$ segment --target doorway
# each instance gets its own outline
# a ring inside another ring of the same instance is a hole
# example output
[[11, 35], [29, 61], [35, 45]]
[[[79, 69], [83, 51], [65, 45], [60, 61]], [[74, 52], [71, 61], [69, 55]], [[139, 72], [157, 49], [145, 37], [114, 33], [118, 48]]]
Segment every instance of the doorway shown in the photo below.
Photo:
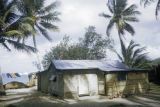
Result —
[[81, 74], [83, 75], [79, 75], [78, 78], [78, 95], [81, 96], [89, 95], [89, 85], [88, 80], [86, 76], [87, 75]]

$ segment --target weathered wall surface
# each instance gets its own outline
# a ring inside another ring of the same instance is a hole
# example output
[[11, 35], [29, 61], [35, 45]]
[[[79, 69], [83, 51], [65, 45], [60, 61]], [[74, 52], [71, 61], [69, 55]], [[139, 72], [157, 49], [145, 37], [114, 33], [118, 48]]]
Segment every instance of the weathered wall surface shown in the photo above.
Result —
[[98, 95], [98, 79], [97, 74], [88, 74], [86, 75], [88, 80], [89, 86], [89, 92], [91, 93], [89, 93], [91, 96]]
[[63, 95], [63, 78], [61, 74], [58, 74], [54, 66], [50, 66], [50, 67], [47, 71], [43, 72], [40, 73], [40, 77], [38, 74], [38, 87], [40, 87], [39, 89], [43, 92], [48, 93], [52, 95], [56, 95], [62, 97]]
[[78, 98], [78, 75], [70, 74], [65, 74], [64, 76], [63, 74], [64, 84], [64, 97], [69, 98]]
[[62, 75], [58, 74], [53, 74], [48, 77], [51, 77], [49, 78], [54, 77], [55, 80], [50, 80], [49, 83], [49, 93], [54, 94], [52, 95], [56, 95], [60, 97], [61, 97], [65, 96], [62, 94], [64, 93], [63, 90], [63, 80]]
[[101, 73], [99, 73], [97, 74], [98, 78], [98, 94], [103, 95], [105, 95], [105, 90], [106, 92], [105, 88], [106, 87], [105, 84], [106, 86], [105, 78], [105, 74]]
[[149, 86], [148, 78], [148, 74], [146, 73], [128, 73], [126, 77], [126, 81], [118, 81], [117, 77], [118, 75], [118, 73], [113, 73], [115, 74], [108, 74], [104, 77], [106, 77], [106, 95], [109, 96], [115, 97], [121, 95], [135, 94], [144, 93], [148, 90]]
[[48, 74], [49, 76], [48, 72], [44, 71], [46, 72], [41, 72], [38, 76], [38, 90], [39, 90], [45, 93], [48, 93], [49, 82], [49, 78]]
[[[66, 74], [63, 76], [64, 80], [64, 96], [68, 98], [68, 97], [71, 98], [77, 98], [82, 94], [84, 93], [84, 95], [88, 95], [92, 96], [94, 95], [98, 95], [98, 78], [96, 74], [75, 74], [77, 75], [73, 74]], [[82, 82], [83, 81], [85, 82]], [[82, 89], [83, 88], [85, 89]]]
[[[51, 76], [54, 75], [55, 75], [55, 70], [53, 66], [50, 66], [50, 68], [48, 70], [38, 73], [37, 78], [38, 76], [38, 90], [44, 92], [45, 93], [49, 93], [53, 94], [52, 91], [52, 81], [50, 81]], [[54, 87], [54, 84], [53, 85]]]
[[148, 90], [149, 86], [148, 77], [148, 73], [128, 73], [127, 78], [126, 86], [123, 93], [126, 94], [135, 94], [144, 93]]
[[112, 74], [109, 74], [105, 75], [106, 83], [106, 95], [109, 96], [114, 96], [118, 94], [119, 92], [118, 88], [117, 75], [116, 73]]

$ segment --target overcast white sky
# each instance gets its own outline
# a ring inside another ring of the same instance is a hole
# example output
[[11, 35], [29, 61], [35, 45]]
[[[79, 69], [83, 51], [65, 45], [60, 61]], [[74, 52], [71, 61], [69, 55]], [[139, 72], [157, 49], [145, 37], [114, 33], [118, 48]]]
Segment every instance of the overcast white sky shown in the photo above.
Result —
[[[61, 3], [59, 10], [62, 14], [60, 17], [62, 22], [58, 23], [60, 30], [61, 31], [57, 33], [51, 32], [49, 33], [52, 38], [54, 42], [50, 43], [43, 38], [44, 37], [37, 36], [38, 46], [40, 59], [42, 59], [42, 57], [50, 48], [51, 47], [55, 45], [61, 40], [62, 40], [62, 37], [66, 34], [70, 35], [73, 41], [77, 41], [78, 37], [81, 37], [84, 33], [87, 26], [92, 25], [96, 26], [98, 34], [99, 33], [105, 35], [105, 32], [108, 21], [103, 18], [98, 16], [98, 14], [104, 12], [108, 13], [108, 10], [106, 6], [106, 1], [108, 0], [58, 0], [62, 2]], [[139, 6], [139, 10], [143, 13], [139, 16], [140, 21], [139, 23], [133, 24], [132, 25], [134, 26], [136, 33], [134, 37], [132, 37], [128, 34], [126, 32], [126, 37], [127, 39], [125, 40], [126, 44], [132, 39], [139, 43], [143, 46], [147, 46], [147, 52], [149, 52], [149, 57], [153, 58], [152, 59], [160, 57], [160, 53], [159, 55], [160, 49], [160, 32], [159, 28], [160, 22], [155, 20], [154, 12], [155, 8], [155, 4], [153, 4], [147, 8], [143, 8], [143, 7], [139, 5], [139, 0], [128, 0], [129, 5], [130, 4], [135, 3]], [[1, 71], [4, 72], [33, 72], [37, 71], [36, 67], [33, 65], [33, 61], [36, 61], [37, 59], [35, 54], [31, 54], [29, 55], [25, 53], [19, 52], [13, 49], [12, 52], [8, 52], [0, 46], [0, 63]], [[116, 30], [113, 30], [111, 35], [115, 41], [115, 48], [119, 49], [119, 42]], [[109, 52], [107, 58], [110, 59], [117, 59], [117, 57]], [[48, 4], [54, 0], [47, 0], [47, 4]]]

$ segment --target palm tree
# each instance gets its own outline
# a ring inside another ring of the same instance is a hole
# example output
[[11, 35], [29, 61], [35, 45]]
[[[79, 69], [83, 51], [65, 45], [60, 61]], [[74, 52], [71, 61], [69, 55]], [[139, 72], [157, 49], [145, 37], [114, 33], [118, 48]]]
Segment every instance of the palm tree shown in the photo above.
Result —
[[150, 67], [150, 62], [147, 56], [147, 53], [144, 53], [144, 52], [146, 48], [144, 47], [140, 47], [140, 45], [135, 43], [134, 41], [130, 41], [129, 45], [127, 46], [129, 47], [125, 47], [124, 42], [123, 44], [123, 40], [122, 43], [121, 54], [120, 54], [115, 51], [120, 60], [129, 67], [132, 68], [137, 68], [146, 69]]
[[114, 25], [116, 25], [116, 29], [117, 28], [120, 41], [121, 43], [122, 37], [120, 36], [124, 35], [125, 31], [129, 32], [132, 36], [133, 35], [135, 34], [135, 30], [133, 28], [128, 22], [138, 22], [138, 18], [137, 20], [136, 15], [138, 15], [141, 13], [137, 10], [137, 6], [134, 4], [133, 4], [128, 7], [127, 6], [127, 0], [108, 0], [107, 6], [109, 10], [112, 15], [107, 14], [103, 13], [99, 15], [107, 19], [110, 19], [110, 21], [107, 27], [106, 33], [109, 37], [112, 28], [113, 28]]
[[16, 18], [18, 18], [18, 15], [17, 15], [13, 12], [15, 4], [14, 5], [14, 1], [4, 0], [0, 0], [0, 42], [1, 46], [5, 47], [7, 50], [11, 51], [11, 50], [8, 46], [9, 43], [11, 45], [18, 50], [29, 52], [34, 52], [38, 51], [34, 48], [30, 46], [23, 44], [25, 43], [19, 43], [21, 42], [14, 40], [20, 37], [23, 37], [24, 35], [24, 33], [30, 32], [32, 28], [28, 22], [27, 24], [27, 19], [25, 18], [21, 19], [21, 20]]
[[143, 2], [144, 6], [145, 6], [150, 4], [154, 2], [157, 2], [156, 7], [155, 14], [157, 18], [160, 8], [160, 0], [155, 0], [157, 1], [153, 0], [140, 0], [141, 5]]
[[58, 28], [55, 24], [55, 22], [61, 21], [60, 20], [58, 16], [61, 14], [55, 10], [58, 6], [58, 2], [54, 2], [50, 4], [47, 6], [45, 6], [45, 4], [46, 0], [16, 0], [16, 2], [18, 9], [20, 12], [21, 13], [21, 17], [27, 17], [31, 18], [32, 22], [33, 21], [32, 25], [34, 29], [34, 33], [31, 34], [33, 37], [34, 46], [36, 47], [36, 42], [35, 35], [36, 35], [35, 33], [40, 32], [46, 39], [50, 41], [52, 40], [50, 36], [48, 35], [47, 30], [51, 30], [56, 31], [58, 30]]

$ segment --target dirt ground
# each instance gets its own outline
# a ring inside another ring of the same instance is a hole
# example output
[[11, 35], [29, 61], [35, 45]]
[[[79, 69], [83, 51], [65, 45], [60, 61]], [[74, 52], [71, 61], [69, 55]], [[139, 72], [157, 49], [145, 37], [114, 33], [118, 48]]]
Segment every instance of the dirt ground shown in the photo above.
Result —
[[36, 91], [36, 87], [24, 89], [11, 90], [7, 90], [7, 96], [1, 97], [0, 98], [0, 107], [160, 107], [160, 86], [152, 84], [151, 91], [147, 94], [135, 96], [131, 96], [127, 98], [116, 98], [111, 100], [105, 97], [106, 96], [87, 97], [81, 97], [80, 101], [68, 99], [59, 99], [55, 97], [41, 93]]

